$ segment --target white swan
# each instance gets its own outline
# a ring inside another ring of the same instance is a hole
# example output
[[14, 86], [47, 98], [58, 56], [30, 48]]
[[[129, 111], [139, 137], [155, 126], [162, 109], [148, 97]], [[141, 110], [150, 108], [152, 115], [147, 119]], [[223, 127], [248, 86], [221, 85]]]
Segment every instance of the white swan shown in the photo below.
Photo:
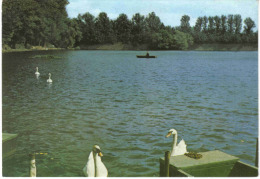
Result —
[[36, 177], [36, 165], [35, 154], [31, 154], [30, 169], [30, 177]]
[[38, 71], [38, 67], [36, 67], [36, 70], [35, 75], [39, 76], [40, 74]]
[[92, 151], [89, 156], [88, 161], [86, 165], [83, 169], [85, 176], [90, 177], [106, 177], [108, 176], [108, 172], [107, 169], [101, 160], [101, 158], [103, 155], [101, 152], [100, 147], [98, 145], [94, 145]]
[[50, 72], [49, 74], [49, 79], [47, 79], [48, 84], [49, 83], [52, 83], [51, 74]]
[[170, 129], [167, 135], [165, 136], [168, 137], [172, 135], [173, 135], [173, 141], [171, 153], [171, 156], [184, 155], [186, 152], [187, 154], [187, 148], [186, 150], [187, 145], [186, 145], [184, 140], [182, 139], [177, 146], [177, 131], [174, 129]]

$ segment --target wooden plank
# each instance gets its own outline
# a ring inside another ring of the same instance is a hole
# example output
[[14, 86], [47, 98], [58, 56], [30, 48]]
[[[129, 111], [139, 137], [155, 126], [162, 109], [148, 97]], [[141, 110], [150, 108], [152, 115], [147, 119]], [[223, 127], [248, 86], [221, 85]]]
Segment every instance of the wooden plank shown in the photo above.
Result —
[[236, 162], [234, 166], [229, 175], [229, 177], [254, 177], [258, 176], [258, 168], [253, 166], [240, 161]]
[[170, 160], [170, 164], [175, 166], [177, 168], [185, 168], [195, 166], [203, 165], [207, 165], [211, 164], [215, 165], [215, 163], [218, 163], [230, 161], [234, 161], [234, 163], [240, 159], [238, 158], [233, 156], [217, 150], [214, 151], [202, 152], [198, 154], [202, 154], [202, 158], [198, 159], [194, 159], [186, 156], [184, 155], [171, 157]]
[[[201, 152], [202, 158], [198, 159], [194, 159], [186, 156], [185, 155], [170, 157], [170, 168], [169, 175], [172, 176], [183, 176], [183, 173], [178, 171], [180, 170], [186, 173], [191, 176], [200, 177], [227, 177], [235, 164], [239, 159], [239, 158], [233, 156], [217, 150], [213, 151], [203, 152]], [[164, 162], [164, 158], [161, 158], [160, 161], [160, 176], [162, 171], [161, 170], [166, 170], [163, 168]]]
[[9, 140], [16, 138], [18, 135], [16, 134], [2, 133], [2, 141], [3, 143]]
[[5, 159], [10, 156], [14, 154], [16, 150], [16, 140], [18, 135], [16, 134], [2, 133], [2, 153], [3, 159]]
[[178, 176], [181, 177], [193, 177], [193, 176], [187, 173], [180, 169], [178, 171]]

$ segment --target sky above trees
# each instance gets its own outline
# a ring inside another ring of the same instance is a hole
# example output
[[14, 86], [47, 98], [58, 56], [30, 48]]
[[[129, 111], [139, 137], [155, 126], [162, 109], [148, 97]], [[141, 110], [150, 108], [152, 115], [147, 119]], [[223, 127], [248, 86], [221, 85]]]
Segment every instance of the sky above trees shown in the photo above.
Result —
[[258, 0], [126, 0], [73, 0], [69, 0], [69, 5], [67, 5], [67, 11], [70, 18], [77, 17], [80, 13], [82, 14], [88, 12], [96, 16], [101, 12], [106, 12], [110, 19], [115, 19], [122, 13], [126, 14], [130, 19], [135, 13], [139, 13], [143, 15], [147, 15], [151, 12], [155, 12], [160, 18], [162, 22], [166, 25], [175, 26], [179, 26], [181, 17], [185, 14], [190, 16], [190, 25], [194, 26], [198, 17], [201, 16], [212, 16], [219, 15], [217, 16], [232, 14], [240, 14], [243, 19], [250, 17], [256, 24], [256, 28], [258, 25]]

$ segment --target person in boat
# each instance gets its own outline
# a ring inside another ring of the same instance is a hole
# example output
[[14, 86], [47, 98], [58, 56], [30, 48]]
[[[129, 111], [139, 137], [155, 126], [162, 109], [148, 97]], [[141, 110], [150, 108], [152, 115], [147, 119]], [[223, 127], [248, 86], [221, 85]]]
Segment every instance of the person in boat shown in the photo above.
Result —
[[147, 51], [146, 56], [149, 56], [149, 53]]

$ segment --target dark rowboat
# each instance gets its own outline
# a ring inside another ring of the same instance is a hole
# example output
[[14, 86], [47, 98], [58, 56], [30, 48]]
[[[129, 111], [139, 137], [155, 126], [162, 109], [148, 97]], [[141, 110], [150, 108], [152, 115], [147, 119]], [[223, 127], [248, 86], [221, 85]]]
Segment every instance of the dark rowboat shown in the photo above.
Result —
[[156, 58], [158, 56], [152, 56], [148, 55], [150, 56], [144, 55], [136, 55], [137, 58]]

